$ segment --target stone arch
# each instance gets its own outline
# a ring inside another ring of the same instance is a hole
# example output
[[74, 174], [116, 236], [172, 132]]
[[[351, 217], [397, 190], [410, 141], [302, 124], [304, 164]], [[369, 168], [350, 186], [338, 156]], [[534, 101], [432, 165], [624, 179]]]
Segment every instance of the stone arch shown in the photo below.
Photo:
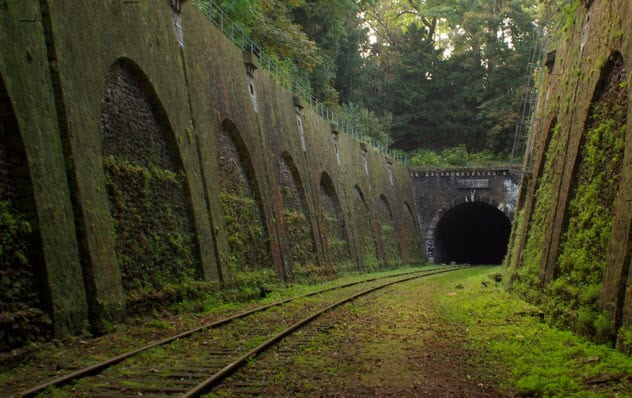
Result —
[[231, 255], [231, 265], [232, 271], [262, 270], [271, 267], [273, 263], [270, 248], [270, 239], [263, 208], [263, 204], [256, 175], [249, 152], [237, 127], [229, 120], [225, 120], [222, 125], [217, 137], [217, 154], [220, 182], [220, 196]]
[[194, 225], [190, 193], [173, 130], [159, 99], [148, 78], [138, 65], [128, 58], [120, 58], [111, 65], [107, 74], [102, 99], [100, 127], [104, 171], [112, 221], [116, 237], [115, 250], [129, 309], [132, 313], [144, 310], [145, 305], [154, 305], [150, 292], [159, 292], [163, 287], [192, 279], [202, 279], [198, 242]]
[[283, 204], [284, 218], [284, 222], [289, 243], [289, 250], [292, 261], [292, 270], [295, 275], [299, 277], [308, 272], [315, 269], [314, 266], [317, 262], [316, 249], [316, 245], [310, 221], [309, 213], [309, 209], [303, 184], [298, 170], [292, 158], [288, 152], [283, 152], [279, 164], [279, 178]]
[[353, 188], [352, 193], [353, 197], [352, 202], [353, 207], [354, 221], [352, 224], [358, 232], [359, 248], [362, 264], [366, 270], [379, 267], [379, 259], [378, 248], [374, 233], [372, 222], [372, 215], [363, 192], [357, 183]]
[[396, 228], [394, 221], [394, 214], [390, 203], [384, 194], [381, 194], [377, 202], [378, 206], [378, 215], [379, 231], [383, 247], [386, 262], [392, 264], [396, 261], [401, 259], [401, 253]]
[[[572, 293], [553, 290], [549, 296], [555, 304], [555, 316], [581, 334], [592, 336], [594, 340], [607, 341], [610, 336], [598, 336], [600, 327], [595, 324], [601, 314], [598, 303], [608, 259], [603, 253], [609, 253], [610, 240], [623, 167], [629, 106], [628, 93], [628, 78], [622, 54], [616, 51], [611, 54], [603, 67], [591, 101], [574, 165], [565, 209], [561, 240], [552, 275], [554, 279], [562, 279], [564, 286], [582, 287]], [[589, 316], [579, 318], [578, 309]], [[619, 311], [614, 317], [621, 319]]]
[[[498, 265], [506, 253], [506, 248], [509, 238], [513, 213], [510, 206], [498, 202], [492, 198], [482, 197], [473, 192], [470, 196], [465, 197], [449, 202], [438, 211], [434, 216], [428, 229], [426, 244], [426, 256], [429, 262], [434, 263], [445, 263], [460, 260], [461, 255], [454, 258], [446, 254], [445, 245], [445, 236], [443, 235], [443, 227], [446, 217], [453, 217], [455, 213], [461, 210], [471, 211], [475, 215], [477, 210], [483, 210], [485, 215], [490, 215], [498, 222], [500, 237], [500, 241], [499, 246], [504, 246], [504, 250], [502, 256], [498, 255], [499, 260]], [[468, 219], [467, 225], [477, 227], [482, 220], [478, 220], [475, 216], [472, 220]], [[484, 232], [475, 228], [474, 233], [479, 235], [477, 239], [484, 237]], [[463, 261], [469, 263], [481, 263], [478, 261]], [[477, 235], [471, 235], [464, 234], [465, 237]], [[491, 223], [485, 223], [486, 228]], [[456, 213], [457, 218], [460, 214]]]
[[320, 193], [321, 213], [325, 234], [325, 250], [329, 255], [331, 260], [335, 263], [345, 263], [351, 261], [351, 255], [347, 232], [342, 208], [339, 199], [332, 181], [327, 172], [323, 172], [320, 181]]
[[52, 324], [48, 315], [52, 311], [43, 304], [49, 302], [49, 294], [46, 283], [41, 250], [41, 241], [37, 219], [36, 208], [27, 156], [18, 123], [13, 106], [1, 75], [0, 77], [0, 235], [2, 242], [2, 250], [0, 254], [0, 326], [0, 352], [6, 352], [30, 342], [48, 340], [53, 334]]

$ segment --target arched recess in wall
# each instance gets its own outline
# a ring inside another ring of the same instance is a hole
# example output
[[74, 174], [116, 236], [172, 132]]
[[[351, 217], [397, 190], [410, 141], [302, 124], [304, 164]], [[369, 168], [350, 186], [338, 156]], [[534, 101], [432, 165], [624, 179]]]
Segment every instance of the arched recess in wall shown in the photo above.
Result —
[[613, 52], [603, 67], [592, 99], [573, 170], [573, 175], [569, 193], [559, 254], [556, 262], [555, 279], [548, 284], [550, 305], [553, 315], [581, 334], [591, 336], [597, 341], [608, 341], [609, 335], [599, 335], [604, 318], [598, 307], [598, 299], [602, 288], [616, 203], [623, 166], [628, 110], [628, 79], [624, 60], [620, 52]]
[[385, 195], [381, 194], [377, 202], [378, 206], [378, 222], [380, 230], [380, 235], [386, 258], [386, 261], [392, 265], [397, 261], [401, 260], [401, 254], [399, 248], [397, 232], [395, 228], [393, 211], [389, 202]]
[[[201, 279], [198, 244], [194, 226], [190, 194], [174, 134], [161, 103], [143, 71], [133, 61], [122, 57], [111, 66], [107, 75], [102, 99], [101, 128], [102, 149], [107, 191], [116, 239], [115, 249], [130, 312], [142, 311], [146, 305], [153, 305], [153, 294], [161, 294], [167, 284], [173, 286], [184, 281]], [[164, 300], [177, 299], [163, 296]]]
[[283, 204], [284, 216], [285, 225], [290, 248], [290, 254], [292, 261], [292, 271], [295, 276], [301, 277], [314, 270], [317, 262], [316, 251], [316, 246], [309, 216], [309, 210], [303, 185], [297, 167], [288, 152], [284, 152], [279, 163], [279, 174]]
[[[45, 281], [37, 279], [45, 277], [42, 265], [41, 244], [38, 227], [35, 203], [27, 158], [18, 124], [11, 101], [1, 75], [0, 78], [0, 245], [2, 249], [0, 255], [0, 352], [6, 352], [30, 342], [49, 339], [52, 335], [52, 324], [46, 314], [50, 312], [43, 303], [48, 302]], [[43, 297], [38, 296], [38, 291]]]
[[359, 250], [362, 257], [362, 264], [365, 269], [373, 269], [379, 267], [379, 258], [376, 241], [372, 224], [372, 216], [364, 195], [360, 187], [356, 184], [353, 189], [353, 207], [354, 221], [352, 224], [358, 232], [358, 238], [360, 246]]
[[411, 260], [421, 260], [423, 257], [423, 251], [422, 244], [416, 217], [409, 203], [405, 201], [402, 207], [403, 222], [404, 228], [404, 238], [405, 242], [403, 243], [406, 247], [407, 252]]
[[270, 249], [270, 241], [264, 214], [261, 196], [257, 179], [250, 155], [238, 129], [231, 121], [225, 120], [217, 137], [217, 154], [220, 182], [220, 196], [231, 254], [230, 261], [230, 272], [238, 272], [267, 269], [273, 266]]
[[351, 258], [350, 248], [342, 208], [331, 178], [325, 171], [321, 174], [320, 187], [320, 200], [322, 208], [323, 225], [324, 225], [326, 237], [326, 246], [325, 248], [330, 260], [343, 267], [349, 266], [349, 262]]

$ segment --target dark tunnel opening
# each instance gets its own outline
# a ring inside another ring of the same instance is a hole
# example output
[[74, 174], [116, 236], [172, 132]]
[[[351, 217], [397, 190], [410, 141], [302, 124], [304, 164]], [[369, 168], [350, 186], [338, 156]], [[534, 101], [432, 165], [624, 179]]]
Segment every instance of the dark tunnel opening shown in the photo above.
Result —
[[447, 211], [439, 221], [435, 229], [434, 242], [434, 258], [436, 263], [448, 263], [455, 262], [461, 264], [501, 264], [506, 253], [511, 229], [511, 221], [499, 210], [490, 204], [473, 202], [459, 205]]

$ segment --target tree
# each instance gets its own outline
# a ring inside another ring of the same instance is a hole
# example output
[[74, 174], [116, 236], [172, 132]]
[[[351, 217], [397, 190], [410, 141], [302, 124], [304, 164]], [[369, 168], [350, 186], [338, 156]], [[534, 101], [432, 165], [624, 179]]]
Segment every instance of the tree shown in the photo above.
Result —
[[342, 105], [339, 112], [342, 117], [354, 126], [365, 138], [370, 140], [372, 144], [374, 143], [384, 147], [389, 147], [392, 143], [392, 138], [390, 134], [392, 120], [392, 116], [388, 113], [379, 116], [363, 107], [353, 103], [347, 103]]
[[[407, 150], [422, 147], [438, 149], [465, 144], [469, 150], [491, 149], [497, 152], [509, 152], [513, 128], [517, 120], [518, 105], [526, 67], [526, 56], [531, 46], [535, 6], [531, 1], [508, 0], [491, 2], [487, 0], [391, 0], [378, 3], [367, 12], [368, 23], [378, 42], [373, 47], [366, 64], [371, 66], [374, 74], [382, 73], [382, 78], [371, 79], [366, 88], [366, 106], [375, 111], [381, 106], [393, 114], [394, 147]], [[374, 101], [369, 93], [378, 91], [375, 81], [391, 97]]]

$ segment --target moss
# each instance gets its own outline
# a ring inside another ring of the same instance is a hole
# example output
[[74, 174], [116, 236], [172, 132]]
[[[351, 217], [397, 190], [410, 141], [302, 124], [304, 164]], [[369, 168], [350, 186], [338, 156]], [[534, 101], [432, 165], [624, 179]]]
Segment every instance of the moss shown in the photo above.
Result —
[[552, 187], [554, 175], [553, 168], [554, 161], [564, 149], [566, 140], [560, 137], [561, 125], [556, 125], [552, 130], [551, 142], [545, 152], [543, 172], [538, 182], [538, 187], [535, 194], [533, 210], [525, 240], [522, 261], [519, 267], [512, 276], [512, 289], [531, 302], [539, 302], [541, 293], [540, 288], [539, 271], [542, 258], [542, 252], [545, 245], [546, 227], [547, 219], [552, 203]]
[[196, 250], [195, 237], [185, 195], [186, 187], [184, 175], [152, 164], [145, 166], [133, 163], [127, 159], [108, 155], [104, 160], [104, 167], [106, 174], [106, 184], [116, 236], [116, 251], [124, 287], [131, 312], [150, 306], [168, 305], [178, 298], [179, 294], [168, 294], [164, 291], [180, 290], [177, 285], [201, 279], [201, 272]]
[[364, 233], [362, 233], [363, 244], [362, 247], [362, 256], [363, 266], [364, 270], [369, 271], [374, 271], [380, 269], [380, 262], [377, 256], [377, 248], [375, 242], [371, 233], [370, 234], [370, 230], [359, 231]]
[[329, 256], [336, 264], [351, 260], [350, 251], [343, 220], [334, 214], [330, 214], [327, 212], [324, 217], [325, 223], [325, 228], [327, 239]]
[[0, 351], [7, 351], [24, 345], [30, 342], [45, 340], [51, 337], [51, 322], [47, 315], [42, 311], [36, 288], [33, 282], [35, 278], [35, 272], [31, 259], [31, 245], [32, 229], [24, 214], [18, 211], [10, 200], [0, 200]]
[[231, 254], [233, 268], [238, 269], [252, 269], [268, 267], [272, 262], [268, 251], [269, 242], [256, 201], [252, 198], [244, 194], [232, 193], [222, 190], [220, 194], [220, 201], [221, 201]]
[[548, 298], [545, 309], [558, 323], [569, 326], [574, 330], [602, 342], [607, 341], [609, 320], [599, 309], [597, 302], [602, 288], [603, 275], [606, 265], [606, 255], [610, 239], [614, 214], [614, 205], [618, 191], [624, 148], [625, 124], [621, 125], [621, 118], [613, 119], [605, 116], [612, 113], [618, 116], [627, 109], [620, 109], [612, 104], [597, 105], [591, 117], [592, 127], [586, 131], [578, 165], [576, 186], [572, 193], [567, 212], [568, 221], [566, 231], [563, 235], [557, 264], [559, 277], [546, 288]]
[[632, 326], [628, 326], [626, 327], [621, 327], [618, 332], [616, 346], [618, 350], [623, 352], [629, 355], [632, 355]]
[[577, 11], [582, 2], [581, 0], [574, 0], [566, 4], [561, 14], [559, 15], [563, 15], [564, 23], [561, 28], [562, 33], [563, 32], [567, 31], [570, 27], [574, 26], [577, 19]]
[[292, 210], [285, 210], [284, 215], [287, 234], [289, 239], [292, 264], [293, 277], [296, 281], [313, 282], [330, 279], [332, 277], [333, 269], [325, 265], [319, 264], [317, 259], [313, 240], [310, 225], [305, 215], [302, 211]]
[[256, 200], [240, 190], [235, 194], [222, 189], [220, 196], [227, 233], [230, 252], [228, 268], [231, 275], [232, 284], [226, 293], [237, 300], [252, 298], [258, 296], [260, 287], [276, 279], [276, 275], [273, 268], [269, 248], [269, 241]]
[[[510, 274], [519, 262], [518, 254], [519, 242], [525, 238], [522, 235], [522, 229], [524, 224], [525, 212], [524, 208], [519, 209], [514, 216], [514, 221], [512, 225], [512, 229], [509, 241], [509, 249], [503, 263], [503, 268], [505, 272]], [[505, 278], [506, 281], [510, 281], [512, 278]]]
[[401, 257], [399, 251], [396, 233], [391, 223], [383, 222], [381, 225], [381, 236], [385, 254], [389, 267], [399, 265], [401, 265]]

